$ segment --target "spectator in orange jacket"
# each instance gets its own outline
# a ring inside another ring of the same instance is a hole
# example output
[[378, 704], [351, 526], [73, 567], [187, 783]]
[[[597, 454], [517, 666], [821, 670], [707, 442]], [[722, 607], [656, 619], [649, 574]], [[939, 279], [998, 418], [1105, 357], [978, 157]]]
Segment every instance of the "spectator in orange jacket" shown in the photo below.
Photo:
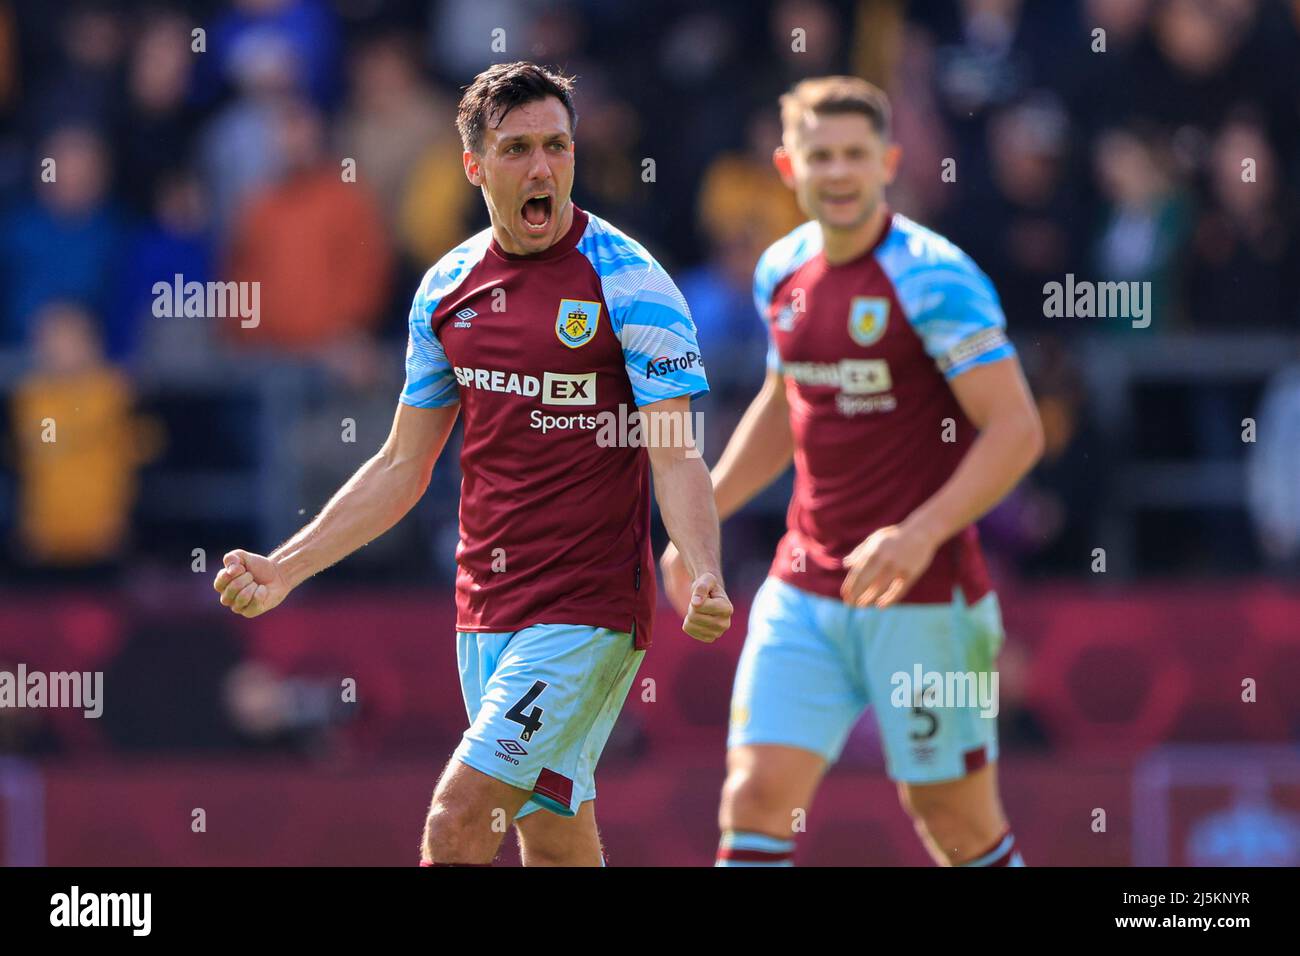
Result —
[[228, 254], [228, 276], [238, 282], [260, 282], [260, 313], [255, 326], [237, 321], [226, 326], [235, 342], [256, 347], [271, 347], [306, 355], [318, 355], [336, 344], [372, 332], [388, 299], [392, 265], [391, 246], [375, 199], [342, 161], [332, 162], [325, 153], [325, 128], [320, 114], [305, 101], [289, 101], [280, 108], [276, 138], [283, 166], [277, 183], [253, 195], [239, 214]]

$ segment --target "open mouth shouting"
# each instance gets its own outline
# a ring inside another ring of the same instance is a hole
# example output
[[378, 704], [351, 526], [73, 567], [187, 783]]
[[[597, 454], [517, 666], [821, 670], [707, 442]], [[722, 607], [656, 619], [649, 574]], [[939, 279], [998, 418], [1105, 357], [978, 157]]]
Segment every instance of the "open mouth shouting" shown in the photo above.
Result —
[[548, 193], [542, 192], [530, 196], [524, 203], [521, 209], [521, 216], [524, 228], [527, 234], [538, 236], [545, 235], [551, 224], [553, 212], [553, 197]]
[[822, 194], [821, 199], [824, 206], [830, 210], [852, 210], [859, 200], [859, 192], [828, 192]]

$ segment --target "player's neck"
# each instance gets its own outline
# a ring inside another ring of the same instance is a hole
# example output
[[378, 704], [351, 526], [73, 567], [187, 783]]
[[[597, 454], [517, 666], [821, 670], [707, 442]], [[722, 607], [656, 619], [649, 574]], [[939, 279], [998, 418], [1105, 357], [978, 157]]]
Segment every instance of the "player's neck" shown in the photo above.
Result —
[[823, 255], [829, 264], [836, 265], [851, 261], [861, 256], [878, 242], [887, 223], [890, 213], [886, 203], [881, 201], [868, 219], [858, 227], [845, 230], [829, 229], [823, 224], [822, 228], [823, 242]]

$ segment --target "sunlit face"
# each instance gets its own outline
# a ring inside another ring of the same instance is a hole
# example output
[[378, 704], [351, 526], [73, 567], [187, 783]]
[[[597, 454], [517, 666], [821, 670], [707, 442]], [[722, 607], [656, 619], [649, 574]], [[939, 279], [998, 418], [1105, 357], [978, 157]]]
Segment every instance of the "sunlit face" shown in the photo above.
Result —
[[473, 184], [481, 187], [498, 243], [510, 254], [532, 254], [545, 250], [561, 238], [572, 223], [571, 195], [574, 173], [574, 146], [567, 111], [559, 99], [549, 97], [510, 109], [496, 129], [490, 126], [485, 132], [481, 155], [466, 150], [463, 157], [466, 175]]
[[786, 184], [794, 190], [801, 209], [826, 229], [850, 231], [865, 225], [881, 203], [884, 189], [894, 179], [900, 154], [899, 146], [886, 143], [865, 115], [857, 113], [822, 115], [807, 112], [797, 128], [787, 130], [774, 158], [777, 168]]

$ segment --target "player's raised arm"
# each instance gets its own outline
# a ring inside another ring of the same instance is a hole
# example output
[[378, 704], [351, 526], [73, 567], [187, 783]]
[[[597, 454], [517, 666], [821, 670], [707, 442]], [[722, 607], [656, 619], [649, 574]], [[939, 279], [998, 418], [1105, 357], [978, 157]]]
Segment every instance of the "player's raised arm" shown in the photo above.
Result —
[[249, 619], [274, 608], [301, 582], [352, 553], [392, 527], [416, 504], [426, 489], [434, 463], [444, 447], [459, 411], [459, 404], [422, 409], [399, 402], [390, 434], [383, 447], [346, 482], [316, 517], [267, 557], [238, 549], [227, 552], [214, 584], [223, 605]]
[[690, 583], [689, 597], [685, 601], [683, 631], [698, 640], [712, 642], [729, 628], [733, 607], [724, 589], [721, 570], [719, 526], [708, 469], [695, 451], [696, 445], [691, 429], [690, 399], [686, 395], [654, 403], [642, 408], [650, 427], [662, 434], [675, 434], [684, 437], [682, 442], [651, 443], [649, 450], [656, 496], [665, 526], [673, 543], [680, 552]]
[[744, 414], [712, 473], [715, 500], [720, 520], [728, 518], [765, 489], [788, 468], [793, 456], [793, 445], [784, 380], [779, 370], [770, 368], [761, 389]]
[[[431, 302], [429, 294], [446, 276], [441, 262], [427, 273], [415, 296], [408, 317], [409, 335], [405, 361], [406, 380], [389, 435], [379, 452], [360, 467], [313, 520], [267, 557], [237, 549], [226, 554], [214, 584], [223, 604], [244, 617], [254, 617], [279, 605], [295, 586], [373, 540], [400, 520], [424, 494], [434, 465], [447, 440], [459, 410], [459, 394], [451, 365], [430, 324]], [[454, 261], [456, 250], [444, 259]]]
[[[755, 267], [753, 290], [754, 303], [768, 339], [767, 374], [762, 387], [735, 430], [712, 474], [716, 503], [721, 521], [727, 519], [765, 489], [788, 468], [793, 457], [794, 446], [781, 357], [770, 326], [773, 293], [778, 281], [807, 257], [814, 244], [807, 242], [808, 226], [803, 226], [767, 249]], [[674, 558], [665, 553], [665, 564]]]

